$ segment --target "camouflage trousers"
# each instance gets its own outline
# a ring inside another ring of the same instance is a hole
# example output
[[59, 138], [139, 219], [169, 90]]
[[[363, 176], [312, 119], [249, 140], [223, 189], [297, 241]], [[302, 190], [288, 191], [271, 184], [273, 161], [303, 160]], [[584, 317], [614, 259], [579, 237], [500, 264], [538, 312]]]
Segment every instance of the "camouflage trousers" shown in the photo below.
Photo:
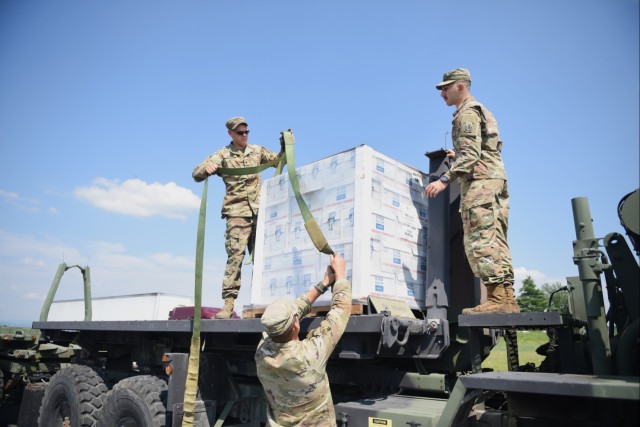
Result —
[[461, 183], [461, 189], [462, 197], [461, 208], [464, 236], [464, 247], [471, 268], [474, 274], [479, 277], [484, 285], [492, 285], [499, 284], [514, 285], [514, 275], [510, 251], [507, 240], [509, 201], [509, 195], [506, 181], [499, 179], [487, 179]]
[[256, 217], [228, 217], [226, 222], [225, 241], [225, 247], [228, 257], [223, 279], [222, 292], [222, 298], [237, 298], [241, 285], [241, 269], [247, 247], [251, 253], [255, 244]]

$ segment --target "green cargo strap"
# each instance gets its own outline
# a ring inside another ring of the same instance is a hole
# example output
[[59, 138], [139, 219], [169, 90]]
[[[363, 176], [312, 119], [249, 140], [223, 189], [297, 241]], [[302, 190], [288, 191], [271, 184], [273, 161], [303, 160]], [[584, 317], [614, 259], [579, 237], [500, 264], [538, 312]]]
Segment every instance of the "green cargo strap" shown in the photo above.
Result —
[[[185, 385], [183, 426], [193, 426], [195, 421], [195, 410], [197, 395], [199, 368], [202, 289], [203, 260], [205, 236], [207, 193], [208, 195], [208, 177], [204, 184], [202, 193], [197, 235], [196, 249], [194, 310], [193, 329], [186, 381]], [[234, 175], [256, 174], [277, 164], [276, 175], [282, 174], [283, 166], [288, 165], [288, 173], [293, 191], [305, 223], [305, 227], [316, 248], [321, 252], [327, 254], [334, 254], [334, 253], [309, 210], [300, 193], [298, 180], [295, 171], [294, 140], [291, 130], [282, 132], [281, 141], [284, 147], [275, 160], [256, 167], [240, 168], [220, 168], [216, 171], [221, 174]]]
[[[269, 162], [258, 166], [238, 168], [217, 168], [216, 173], [222, 175], [246, 175], [259, 173], [277, 164], [275, 176], [281, 174], [286, 164], [289, 178], [299, 209], [305, 222], [305, 228], [317, 250], [323, 253], [330, 255], [335, 254], [322, 232], [317, 222], [309, 210], [307, 205], [300, 193], [298, 178], [295, 172], [295, 159], [294, 144], [295, 142], [293, 134], [290, 129], [287, 131], [282, 131], [280, 141], [283, 146], [280, 152], [276, 158]], [[246, 264], [252, 263], [253, 259], [253, 252], [251, 252]]]
[[[217, 175], [229, 175], [236, 176], [257, 174], [275, 165], [278, 175], [286, 163], [286, 158], [284, 149], [284, 145], [276, 158], [269, 162], [257, 166], [234, 168], [225, 168], [221, 167], [215, 170]], [[254, 256], [254, 252], [252, 247], [246, 260], [244, 264], [249, 265], [253, 263]]]
[[275, 159], [269, 162], [256, 166], [233, 168], [225, 168], [221, 167], [216, 170], [216, 174], [225, 175], [231, 175], [235, 176], [240, 175], [248, 175], [257, 174], [269, 168], [278, 165], [281, 161], [285, 154], [284, 150], [282, 150]]
[[319, 226], [317, 222], [309, 210], [307, 205], [300, 193], [299, 184], [295, 170], [295, 166], [294, 145], [295, 141], [291, 130], [281, 132], [285, 147], [289, 179], [296, 199], [305, 223], [305, 227], [316, 249], [323, 253], [330, 255], [334, 254]]
[[193, 324], [193, 329], [187, 374], [186, 383], [185, 385], [183, 426], [193, 426], [195, 419], [195, 410], [197, 395], [199, 370], [200, 348], [201, 312], [202, 294], [203, 260], [205, 236], [206, 210], [208, 188], [208, 177], [205, 181], [202, 194], [198, 226], [196, 248], [195, 279], [194, 313]]

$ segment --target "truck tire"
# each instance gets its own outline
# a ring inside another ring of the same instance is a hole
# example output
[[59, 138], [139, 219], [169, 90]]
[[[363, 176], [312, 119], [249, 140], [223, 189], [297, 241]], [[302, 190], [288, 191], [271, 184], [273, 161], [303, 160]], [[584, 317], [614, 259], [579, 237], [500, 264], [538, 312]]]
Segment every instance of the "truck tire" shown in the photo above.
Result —
[[71, 365], [61, 369], [51, 379], [45, 391], [39, 414], [38, 427], [61, 427], [67, 418], [71, 426], [92, 427], [96, 425], [96, 417], [103, 404], [108, 389], [99, 375], [88, 366], [76, 365]]
[[164, 427], [166, 423], [166, 404], [167, 384], [159, 378], [148, 375], [141, 375], [122, 380], [114, 386], [108, 395], [103, 408], [98, 416], [98, 427]]

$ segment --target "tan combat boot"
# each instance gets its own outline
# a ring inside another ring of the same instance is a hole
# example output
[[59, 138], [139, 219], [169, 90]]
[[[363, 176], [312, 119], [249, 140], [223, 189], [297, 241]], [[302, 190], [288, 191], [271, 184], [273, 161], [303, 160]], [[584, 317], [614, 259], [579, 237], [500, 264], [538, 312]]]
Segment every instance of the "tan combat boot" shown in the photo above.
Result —
[[475, 307], [463, 309], [461, 313], [465, 315], [474, 314], [501, 314], [510, 313], [510, 307], [506, 302], [506, 294], [504, 285], [500, 284], [498, 285], [486, 285], [487, 289], [487, 301]]
[[223, 308], [216, 314], [215, 318], [218, 319], [231, 319], [233, 315], [234, 311], [234, 308], [235, 298], [231, 297], [227, 297], [226, 299], [225, 297]]
[[515, 297], [512, 283], [505, 283], [504, 285], [505, 289], [506, 303], [509, 307], [510, 313], [520, 313], [520, 309]]

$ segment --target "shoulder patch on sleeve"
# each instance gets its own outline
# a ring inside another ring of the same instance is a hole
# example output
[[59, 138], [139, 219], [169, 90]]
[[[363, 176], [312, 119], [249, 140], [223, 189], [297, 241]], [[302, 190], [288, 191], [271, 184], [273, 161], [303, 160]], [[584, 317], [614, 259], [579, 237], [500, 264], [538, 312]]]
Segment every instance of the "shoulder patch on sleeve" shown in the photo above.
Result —
[[473, 123], [469, 122], [463, 122], [463, 132], [468, 133], [469, 133], [472, 131], [473, 127]]
[[480, 121], [478, 114], [474, 111], [467, 111], [460, 119], [460, 123], [459, 127], [461, 134], [474, 134], [478, 133], [479, 129]]
[[464, 135], [469, 135], [478, 133], [477, 132], [477, 125], [475, 121], [471, 120], [463, 120], [460, 125], [460, 133]]

